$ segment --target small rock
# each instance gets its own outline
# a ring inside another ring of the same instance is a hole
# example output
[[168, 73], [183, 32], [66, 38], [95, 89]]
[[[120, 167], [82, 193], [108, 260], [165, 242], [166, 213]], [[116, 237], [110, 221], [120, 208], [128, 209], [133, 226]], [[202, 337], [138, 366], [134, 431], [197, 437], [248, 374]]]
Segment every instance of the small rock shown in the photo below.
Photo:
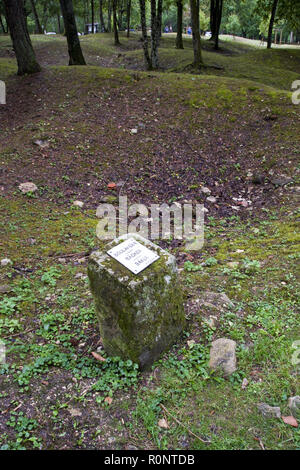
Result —
[[275, 177], [271, 179], [272, 184], [276, 186], [284, 186], [288, 184], [293, 182], [293, 179], [289, 177], [283, 175], [281, 176]]
[[210, 316], [209, 317], [204, 319], [203, 322], [205, 324], [209, 326], [209, 328], [215, 328], [217, 319], [217, 317], [212, 315]]
[[249, 382], [245, 377], [242, 382], [241, 388], [244, 390], [248, 386]]
[[82, 201], [77, 200], [73, 202], [73, 205], [77, 207], [82, 208], [84, 204]]
[[27, 239], [27, 243], [30, 245], [34, 245], [36, 243], [36, 239], [35, 238], [31, 238], [31, 237]]
[[260, 403], [257, 405], [259, 410], [265, 418], [273, 418], [275, 417], [280, 419], [281, 415], [280, 407], [272, 407], [265, 403]]
[[45, 140], [41, 140], [39, 139], [35, 141], [34, 140], [34, 144], [38, 146], [43, 149], [44, 148], [50, 147], [49, 146], [49, 141]]
[[134, 128], [130, 130], [130, 132], [132, 135], [137, 134], [138, 130], [135, 128]]
[[21, 183], [19, 186], [20, 191], [25, 194], [29, 192], [33, 192], [37, 191], [38, 188], [34, 183], [30, 182], [24, 182], [26, 183]]
[[239, 262], [228, 262], [227, 265], [228, 266], [233, 269], [235, 269], [239, 266]]
[[288, 405], [291, 410], [292, 415], [296, 418], [299, 418], [300, 420], [300, 396], [298, 395], [299, 396], [290, 397], [288, 400]]
[[207, 197], [206, 201], [207, 199], [207, 201], [212, 203], [216, 203], [217, 199], [215, 197], [211, 196], [210, 196], [208, 197]]
[[232, 340], [225, 338], [220, 338], [212, 342], [210, 351], [210, 355], [209, 366], [213, 369], [221, 368], [225, 375], [229, 375], [236, 371], [236, 356], [235, 352], [236, 346], [236, 342]]
[[256, 184], [257, 185], [263, 184], [265, 182], [265, 178], [264, 175], [254, 175], [252, 179], [252, 183]]
[[201, 190], [204, 194], [211, 194], [211, 190], [207, 187], [202, 187]]
[[68, 410], [72, 417], [82, 416], [82, 414], [80, 410], [75, 408], [69, 408]]
[[11, 286], [7, 284], [2, 284], [4, 285], [0, 285], [0, 294], [8, 293], [8, 292], [12, 291], [12, 287]]
[[9, 258], [5, 258], [1, 260], [1, 266], [6, 266], [13, 263], [12, 262]]
[[66, 259], [64, 258], [58, 258], [58, 262], [63, 264], [64, 263], [66, 262]]
[[200, 300], [200, 304], [203, 303], [209, 303], [214, 305], [218, 307], [233, 307], [233, 303], [228, 297], [225, 293], [217, 293], [209, 291], [205, 291], [202, 295]]

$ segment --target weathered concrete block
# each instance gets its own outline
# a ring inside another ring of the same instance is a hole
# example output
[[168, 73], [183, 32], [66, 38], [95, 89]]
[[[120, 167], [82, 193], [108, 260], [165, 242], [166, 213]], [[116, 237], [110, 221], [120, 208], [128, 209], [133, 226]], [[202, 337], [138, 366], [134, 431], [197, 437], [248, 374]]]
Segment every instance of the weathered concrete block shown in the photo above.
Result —
[[[156, 245], [136, 234], [127, 234], [109, 243], [103, 252], [98, 251], [91, 254], [88, 267], [91, 290], [95, 300], [101, 335], [106, 352], [112, 356], [119, 356], [124, 359], [130, 359], [139, 364], [141, 369], [147, 369], [159, 357], [161, 353], [170, 347], [183, 329], [185, 322], [182, 294], [178, 281], [176, 263], [174, 257]], [[158, 254], [160, 258], [143, 271], [136, 275], [105, 252], [129, 238], [134, 238], [140, 243]]]

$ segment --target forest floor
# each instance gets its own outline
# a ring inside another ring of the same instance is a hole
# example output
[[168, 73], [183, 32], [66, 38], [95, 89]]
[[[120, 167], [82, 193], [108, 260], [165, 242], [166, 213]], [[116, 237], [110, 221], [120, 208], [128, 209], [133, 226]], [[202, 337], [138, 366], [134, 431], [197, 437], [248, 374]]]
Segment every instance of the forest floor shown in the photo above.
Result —
[[[0, 259], [9, 258], [12, 262], [0, 268], [0, 336], [6, 347], [6, 363], [0, 368], [0, 448], [86, 449], [295, 449], [300, 447], [300, 430], [277, 418], [268, 419], [260, 414], [256, 405], [261, 402], [280, 407], [283, 415], [291, 415], [287, 403], [289, 397], [299, 394], [299, 365], [292, 362], [293, 343], [300, 340], [297, 268], [299, 261], [299, 227], [297, 223], [299, 188], [299, 135], [300, 107], [291, 103], [291, 85], [300, 75], [300, 49], [281, 49], [268, 51], [229, 41], [221, 42], [221, 53], [214, 52], [210, 43], [204, 41], [204, 59], [207, 66], [201, 74], [188, 73], [192, 57], [191, 39], [185, 39], [183, 51], [175, 50], [173, 37], [163, 37], [160, 50], [161, 72], [143, 72], [143, 57], [139, 37], [121, 38], [122, 47], [114, 48], [111, 35], [96, 35], [80, 38], [88, 67], [67, 67], [67, 50], [65, 37], [33, 36], [33, 44], [44, 70], [35, 76], [17, 77], [15, 61], [8, 36], [0, 36], [0, 79], [7, 83], [7, 104], [0, 107], [0, 197], [2, 232], [0, 246]], [[86, 274], [88, 253], [104, 244], [96, 238], [96, 208], [104, 200], [116, 205], [120, 194], [128, 196], [129, 203], [192, 202], [204, 204], [207, 209], [205, 224], [205, 243], [202, 251], [188, 252], [183, 242], [172, 239], [156, 242], [176, 255], [185, 296], [186, 330], [173, 349], [156, 362], [150, 372], [140, 374], [134, 364], [111, 357], [101, 364], [90, 353], [97, 351], [106, 357], [101, 345]], [[228, 380], [207, 367], [211, 342], [221, 336], [237, 341], [237, 370]], [[204, 303], [205, 291], [226, 294], [233, 302], [224, 306], [219, 299]], [[39, 187], [35, 193], [22, 194], [18, 186], [30, 180]], [[202, 187], [208, 188], [215, 200], [209, 201]], [[81, 209], [72, 204], [76, 199], [85, 203]], [[159, 426], [161, 417], [166, 419], [167, 429]], [[109, 191], [107, 184], [116, 182], [116, 189]]]

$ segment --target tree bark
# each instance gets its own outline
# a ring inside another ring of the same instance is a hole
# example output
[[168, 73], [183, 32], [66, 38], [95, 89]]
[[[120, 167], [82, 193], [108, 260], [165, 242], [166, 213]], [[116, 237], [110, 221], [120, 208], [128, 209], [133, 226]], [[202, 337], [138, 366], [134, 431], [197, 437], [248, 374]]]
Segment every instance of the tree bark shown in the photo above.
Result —
[[103, 14], [103, 0], [99, 0], [99, 11], [100, 27], [101, 31], [99, 32], [107, 32], [107, 30], [105, 26]]
[[61, 24], [60, 17], [60, 13], [57, 13], [57, 17], [58, 31], [60, 35], [62, 33]]
[[268, 34], [267, 47], [268, 49], [271, 48], [272, 42], [272, 38], [273, 28], [275, 20], [276, 12], [278, 4], [278, 0], [274, 0], [273, 2], [271, 16], [269, 26]]
[[23, 0], [4, 0], [5, 9], [7, 22], [18, 64], [18, 75], [30, 74], [39, 72], [41, 69], [36, 59], [28, 31], [25, 17]]
[[190, 0], [191, 17], [192, 29], [193, 47], [194, 55], [194, 59], [193, 66], [198, 69], [200, 69], [203, 64], [201, 46], [201, 41], [199, 23], [199, 5], [197, 1], [198, 0]]
[[158, 21], [157, 17], [158, 15], [156, 9], [156, 0], [151, 0], [151, 58], [152, 68], [156, 69], [159, 65], [158, 56], [158, 41], [159, 37], [158, 30]]
[[95, 20], [94, 5], [94, 0], [91, 0], [91, 8], [92, 24], [92, 34], [94, 34], [94, 28]]
[[210, 28], [212, 35], [210, 39], [211, 41], [215, 41], [216, 33], [216, 0], [210, 0]]
[[145, 65], [147, 70], [152, 70], [152, 64], [151, 59], [149, 54], [148, 43], [147, 31], [146, 22], [146, 15], [145, 0], [139, 0], [140, 8], [141, 21], [142, 35], [142, 40], [144, 53]]
[[7, 29], [5, 28], [1, 14], [0, 15], [0, 25], [3, 32], [5, 34], [7, 33]]
[[115, 46], [119, 46], [120, 44], [118, 32], [117, 12], [117, 0], [113, 0], [113, 20], [114, 38], [114, 42]]
[[81, 48], [77, 30], [72, 0], [60, 0], [60, 3], [63, 17], [66, 36], [67, 37], [69, 57], [69, 65], [86, 65], [85, 60]]
[[36, 8], [34, 0], [30, 0], [31, 5], [34, 18], [35, 22], [35, 34], [43, 34], [43, 30], [41, 25], [39, 19]]
[[112, 0], [108, 0], [108, 24], [107, 31], [110, 32], [111, 32], [111, 24], [112, 8]]
[[130, 25], [131, 9], [131, 0], [127, 0], [127, 36], [129, 39], [130, 35]]
[[182, 32], [183, 18], [183, 5], [182, 0], [177, 0], [177, 29], [176, 44], [176, 48], [179, 49], [184, 49], [183, 44]]
[[215, 49], [218, 50], [219, 48], [219, 35], [221, 22], [222, 18], [223, 4], [223, 0], [216, 0], [216, 13], [215, 40]]

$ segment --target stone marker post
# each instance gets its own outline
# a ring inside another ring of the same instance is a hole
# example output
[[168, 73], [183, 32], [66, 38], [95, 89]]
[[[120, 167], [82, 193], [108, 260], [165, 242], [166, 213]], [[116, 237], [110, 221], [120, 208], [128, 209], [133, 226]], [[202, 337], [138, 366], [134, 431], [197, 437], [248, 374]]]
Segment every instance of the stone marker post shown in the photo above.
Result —
[[[108, 244], [105, 250], [92, 253], [89, 260], [88, 272], [91, 289], [95, 302], [104, 349], [110, 356], [119, 356], [123, 359], [130, 359], [138, 364], [142, 370], [150, 367], [160, 354], [171, 346], [184, 328], [185, 322], [182, 294], [178, 281], [175, 257], [151, 242], [136, 234], [128, 234], [120, 237]], [[140, 263], [147, 262], [143, 247], [151, 251], [150, 256], [157, 259], [136, 275]], [[129, 269], [112, 257], [113, 253], [126, 259], [125, 264], [130, 262], [134, 272]], [[123, 247], [125, 243], [118, 249], [125, 240], [131, 251], [127, 252]], [[139, 246], [133, 246], [137, 241]], [[111, 257], [106, 251], [110, 251]]]

